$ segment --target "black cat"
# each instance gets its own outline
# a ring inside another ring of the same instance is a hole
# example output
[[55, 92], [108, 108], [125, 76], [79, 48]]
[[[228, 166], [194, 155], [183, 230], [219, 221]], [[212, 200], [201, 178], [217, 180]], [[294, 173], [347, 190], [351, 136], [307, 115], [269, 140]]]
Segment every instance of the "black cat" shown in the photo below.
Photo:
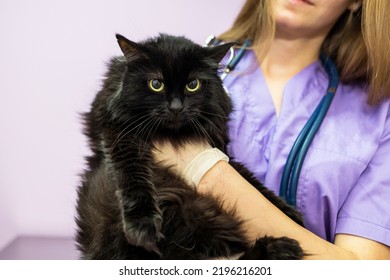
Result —
[[[120, 35], [116, 36], [124, 55], [111, 59], [102, 90], [97, 94], [90, 111], [84, 115], [86, 130], [92, 154], [88, 159], [88, 169], [83, 173], [82, 184], [78, 191], [77, 216], [77, 245], [84, 259], [200, 259], [227, 258], [238, 255], [243, 259], [301, 259], [304, 255], [297, 241], [285, 237], [281, 238], [265, 237], [258, 239], [254, 246], [250, 245], [241, 227], [242, 222], [235, 215], [234, 209], [228, 211], [222, 208], [222, 202], [210, 196], [198, 194], [196, 190], [168, 168], [157, 165], [152, 154], [156, 141], [167, 140], [177, 147], [188, 141], [205, 141], [225, 152], [227, 141], [227, 122], [232, 106], [218, 75], [219, 63], [233, 44], [225, 44], [214, 47], [202, 47], [183, 37], [163, 35], [136, 44]], [[233, 167], [275, 205], [298, 223], [302, 224], [301, 215], [286, 204], [254, 178], [250, 172], [238, 163], [231, 161]]]

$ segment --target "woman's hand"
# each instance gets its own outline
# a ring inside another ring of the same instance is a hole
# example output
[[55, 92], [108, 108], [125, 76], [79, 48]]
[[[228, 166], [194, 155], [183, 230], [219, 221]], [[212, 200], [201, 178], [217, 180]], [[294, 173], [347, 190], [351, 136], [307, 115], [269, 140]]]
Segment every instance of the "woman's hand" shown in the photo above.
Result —
[[175, 172], [181, 176], [191, 185], [197, 187], [202, 178], [216, 163], [222, 160], [227, 162], [229, 159], [226, 155], [219, 150], [211, 147], [208, 143], [202, 142], [193, 142], [187, 143], [179, 147], [174, 147], [170, 142], [164, 141], [166, 142], [160, 142], [155, 145], [154, 155], [156, 162], [164, 165], [173, 168]]
[[178, 174], [182, 174], [182, 173], [185, 168], [197, 155], [206, 150], [212, 148], [209, 144], [205, 142], [189, 142], [177, 147], [172, 145], [172, 143], [168, 141], [161, 142], [155, 143], [155, 149], [153, 150], [153, 154], [156, 162], [168, 167], [172, 167]]

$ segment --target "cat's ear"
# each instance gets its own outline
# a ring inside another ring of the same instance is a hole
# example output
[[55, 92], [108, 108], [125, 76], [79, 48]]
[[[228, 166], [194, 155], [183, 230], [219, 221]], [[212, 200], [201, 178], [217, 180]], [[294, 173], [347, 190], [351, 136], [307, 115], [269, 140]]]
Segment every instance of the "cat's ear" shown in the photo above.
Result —
[[209, 47], [208, 48], [208, 57], [214, 60], [215, 62], [220, 63], [221, 61], [225, 56], [229, 50], [229, 49], [235, 45], [235, 43], [225, 43], [217, 46]]
[[116, 37], [119, 45], [124, 55], [128, 61], [132, 60], [137, 57], [138, 57], [142, 54], [142, 50], [141, 50], [139, 45], [136, 43], [127, 39], [127, 38], [119, 34], [116, 34]]

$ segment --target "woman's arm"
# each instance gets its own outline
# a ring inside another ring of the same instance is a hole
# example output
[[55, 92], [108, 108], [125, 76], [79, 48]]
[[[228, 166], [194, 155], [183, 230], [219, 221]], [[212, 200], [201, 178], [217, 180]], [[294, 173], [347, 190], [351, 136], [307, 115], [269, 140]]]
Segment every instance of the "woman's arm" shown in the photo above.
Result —
[[278, 237], [285, 236], [292, 238], [298, 241], [305, 252], [308, 254], [307, 259], [390, 259], [390, 247], [371, 240], [356, 236], [344, 234], [337, 235], [334, 244], [326, 241], [304, 228], [298, 225], [271, 203], [239, 174], [234, 168], [224, 161], [219, 161], [203, 176], [197, 188], [199, 192], [210, 193], [214, 196], [223, 199], [225, 207], [235, 207], [239, 217], [243, 219], [249, 237], [254, 241], [259, 237], [266, 235]]
[[[390, 247], [368, 239], [356, 236], [345, 234], [337, 234], [334, 244], [328, 242], [306, 229], [298, 225], [269, 201], [237, 172], [230, 164], [225, 161], [221, 160], [215, 163], [201, 178], [197, 186], [199, 193], [208, 193], [224, 201], [224, 206], [228, 208], [234, 207], [238, 216], [244, 220], [244, 225], [249, 238], [254, 242], [259, 237], [266, 235], [277, 237], [285, 236], [297, 240], [307, 255], [306, 259], [390, 259]], [[178, 174], [182, 174], [184, 178], [193, 177], [193, 174], [184, 174], [187, 166], [196, 165], [208, 159], [199, 158], [198, 155], [204, 151], [211, 148], [207, 143], [188, 143], [180, 148], [175, 148], [168, 142], [163, 143], [155, 143], [155, 147], [154, 154], [156, 162], [164, 165], [173, 167]]]

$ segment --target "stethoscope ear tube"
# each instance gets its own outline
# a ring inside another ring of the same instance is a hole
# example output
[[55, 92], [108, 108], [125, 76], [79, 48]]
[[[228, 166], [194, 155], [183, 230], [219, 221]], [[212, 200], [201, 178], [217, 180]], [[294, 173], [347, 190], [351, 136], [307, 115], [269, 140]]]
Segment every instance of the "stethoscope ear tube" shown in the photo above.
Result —
[[249, 48], [251, 46], [252, 42], [250, 39], [246, 39], [243, 44], [240, 48], [237, 53], [233, 58], [228, 64], [226, 68], [230, 70], [229, 71], [233, 70], [241, 59], [245, 53], [248, 47]]
[[231, 71], [233, 71], [236, 66], [240, 60], [241, 60], [245, 53], [247, 49], [247, 48], [251, 46], [252, 42], [250, 39], [246, 39], [243, 44], [237, 52], [235, 55], [235, 51], [233, 46], [230, 51], [232, 55], [231, 56], [226, 66], [223, 70], [223, 72], [221, 76], [220, 77], [223, 82], [225, 79]]
[[[252, 43], [252, 39], [246, 39], [243, 44], [236, 53], [234, 47], [231, 47], [229, 53], [230, 51], [230, 56], [226, 64], [220, 77], [222, 81], [226, 78], [231, 71], [233, 71], [236, 66], [245, 54], [246, 50], [250, 47]], [[216, 37], [212, 35], [207, 38], [206, 43], [207, 46], [213, 46], [217, 45], [221, 43], [221, 41], [216, 38]]]
[[339, 77], [337, 69], [333, 62], [328, 58], [322, 55], [320, 57], [323, 65], [329, 77], [329, 84], [327, 90], [327, 92], [305, 125], [295, 141], [288, 157], [283, 171], [280, 188], [280, 197], [286, 200], [287, 203], [293, 206], [296, 206], [296, 199], [299, 177], [307, 151], [312, 141], [323, 121], [332, 101], [339, 82]]

